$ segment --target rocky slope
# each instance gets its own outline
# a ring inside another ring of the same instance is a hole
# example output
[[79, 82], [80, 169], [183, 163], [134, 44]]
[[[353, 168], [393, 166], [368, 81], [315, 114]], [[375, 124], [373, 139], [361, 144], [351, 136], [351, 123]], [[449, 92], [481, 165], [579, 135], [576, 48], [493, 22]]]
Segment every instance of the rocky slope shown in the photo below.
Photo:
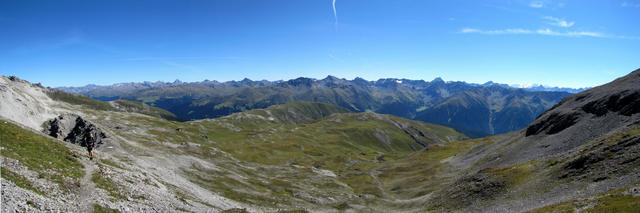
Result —
[[594, 201], [588, 202], [584, 200], [612, 199], [620, 205], [627, 205], [631, 202], [639, 202], [640, 198], [619, 194], [625, 190], [638, 186], [640, 177], [640, 113], [638, 105], [640, 88], [640, 70], [636, 70], [628, 75], [609, 83], [568, 97], [540, 116], [526, 128], [519, 131], [489, 138], [491, 144], [484, 147], [478, 147], [456, 157], [451, 162], [462, 166], [465, 170], [449, 188], [438, 193], [436, 206], [461, 207], [478, 210], [511, 211], [541, 207], [555, 203], [566, 202], [583, 202], [588, 209], [601, 204]]
[[[0, 83], [2, 101], [0, 107], [0, 144], [2, 173], [2, 212], [85, 211], [89, 212], [95, 209], [115, 209], [121, 211], [175, 211], [181, 209], [201, 209], [220, 210], [238, 207], [250, 208], [203, 189], [179, 176], [171, 175], [182, 165], [166, 159], [171, 157], [164, 152], [162, 157], [154, 159], [148, 155], [140, 156], [139, 143], [129, 142], [120, 132], [125, 127], [109, 121], [112, 115], [130, 119], [142, 118], [161, 119], [143, 114], [123, 112], [111, 107], [107, 104], [83, 97], [62, 93], [12, 77], [1, 76]], [[84, 135], [95, 132], [101, 145], [96, 149], [97, 159], [89, 162], [86, 150], [79, 145], [87, 139]], [[174, 160], [190, 165], [190, 161], [177, 156]], [[199, 196], [193, 201], [182, 200], [187, 196]], [[133, 126], [129, 131], [141, 131], [138, 126]], [[188, 190], [190, 195], [180, 194], [182, 190]], [[47, 134], [41, 132], [46, 130]]]

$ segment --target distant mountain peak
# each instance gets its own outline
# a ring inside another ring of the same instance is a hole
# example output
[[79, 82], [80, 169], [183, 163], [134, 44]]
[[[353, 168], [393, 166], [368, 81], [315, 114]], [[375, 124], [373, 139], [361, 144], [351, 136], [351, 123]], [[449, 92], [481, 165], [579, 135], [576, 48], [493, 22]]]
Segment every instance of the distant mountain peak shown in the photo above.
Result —
[[324, 80], [337, 80], [340, 79], [336, 77], [331, 75], [326, 75], [328, 76], [323, 79]]
[[366, 85], [370, 83], [370, 82], [362, 78], [358, 77], [356, 77], [352, 82], [359, 85]]
[[536, 84], [517, 84], [503, 85], [508, 87], [524, 89], [530, 91], [560, 91], [572, 93], [578, 93], [588, 89], [590, 89], [590, 87], [578, 88], [560, 87], [556, 86], [550, 86], [534, 83]]
[[438, 82], [441, 83], [445, 83], [445, 82], [441, 77], [437, 77], [430, 82], [434, 83]]
[[286, 84], [293, 86], [306, 86], [308, 87], [312, 85], [314, 81], [314, 79], [304, 77], [300, 77], [298, 78], [286, 81]]
[[492, 81], [488, 81], [485, 83], [481, 85], [483, 86], [490, 86], [496, 84]]
[[319, 81], [325, 82], [338, 83], [343, 81], [347, 81], [345, 79], [341, 79], [337, 77], [330, 75], [328, 75], [328, 76], [321, 80]]
[[369, 81], [365, 79], [360, 77], [357, 77], [352, 80], [355, 82], [369, 82]]

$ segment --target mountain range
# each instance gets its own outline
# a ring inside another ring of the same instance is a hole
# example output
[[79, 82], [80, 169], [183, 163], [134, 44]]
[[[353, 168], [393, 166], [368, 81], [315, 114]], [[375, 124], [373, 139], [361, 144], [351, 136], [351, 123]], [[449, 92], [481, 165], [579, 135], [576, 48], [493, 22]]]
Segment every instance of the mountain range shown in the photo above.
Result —
[[440, 77], [431, 81], [400, 79], [380, 79], [376, 81], [367, 81], [361, 78], [349, 80], [329, 76], [323, 79], [299, 78], [286, 81], [254, 81], [247, 79], [226, 82], [208, 81], [185, 83], [177, 80], [172, 83], [157, 82], [125, 83], [103, 86], [90, 85], [83, 87], [63, 87], [58, 89], [83, 95], [103, 101], [111, 101], [121, 99], [141, 102], [167, 110], [185, 120], [194, 120], [206, 118], [215, 118], [252, 109], [259, 109], [292, 101], [308, 101], [334, 104], [355, 112], [364, 112], [369, 111], [450, 126], [463, 133], [472, 137], [480, 137], [513, 131], [524, 127], [542, 112], [570, 94], [566, 92], [548, 91], [534, 91], [509, 87], [508, 85], [489, 82], [482, 84], [473, 84], [462, 82], [445, 82]]
[[[153, 106], [119, 101], [105, 102], [32, 84], [16, 77], [0, 77], [0, 131], [2, 163], [2, 211], [125, 211], [302, 212], [569, 212], [578, 209], [589, 212], [636, 212], [640, 207], [640, 69], [612, 82], [564, 98], [519, 130], [473, 140], [449, 127], [373, 112], [359, 112], [334, 104], [304, 101], [293, 101], [219, 117], [177, 122], [171, 113]], [[509, 109], [536, 99], [535, 95], [513, 94], [501, 87], [482, 87], [445, 98], [459, 107], [491, 107], [490, 113], [509, 115]], [[89, 160], [83, 146], [88, 134], [97, 134], [100, 140], [93, 160]], [[485, 103], [474, 96], [501, 97]], [[449, 103], [432, 107], [445, 112]], [[495, 121], [493, 129], [504, 124]]]

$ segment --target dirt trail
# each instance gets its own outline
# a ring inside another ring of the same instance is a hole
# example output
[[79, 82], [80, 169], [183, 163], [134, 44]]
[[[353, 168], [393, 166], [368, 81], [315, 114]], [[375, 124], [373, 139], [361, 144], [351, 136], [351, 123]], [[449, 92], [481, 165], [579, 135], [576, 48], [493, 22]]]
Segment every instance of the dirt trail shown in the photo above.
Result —
[[96, 185], [91, 179], [94, 173], [98, 170], [98, 166], [96, 164], [96, 160], [90, 162], [84, 161], [79, 161], [85, 166], [85, 173], [84, 177], [80, 181], [80, 190], [78, 195], [79, 197], [78, 202], [79, 208], [81, 212], [93, 212], [93, 205], [98, 199], [96, 191]]

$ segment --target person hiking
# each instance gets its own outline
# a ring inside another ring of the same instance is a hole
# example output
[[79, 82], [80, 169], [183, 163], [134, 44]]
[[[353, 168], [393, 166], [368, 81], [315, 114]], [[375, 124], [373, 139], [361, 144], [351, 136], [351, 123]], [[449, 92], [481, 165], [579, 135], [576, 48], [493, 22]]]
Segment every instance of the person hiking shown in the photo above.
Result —
[[94, 148], [96, 144], [96, 140], [93, 135], [94, 134], [89, 133], [88, 140], [85, 142], [86, 144], [87, 149], [89, 153], [90, 160], [94, 159], [93, 158], [93, 148]]

